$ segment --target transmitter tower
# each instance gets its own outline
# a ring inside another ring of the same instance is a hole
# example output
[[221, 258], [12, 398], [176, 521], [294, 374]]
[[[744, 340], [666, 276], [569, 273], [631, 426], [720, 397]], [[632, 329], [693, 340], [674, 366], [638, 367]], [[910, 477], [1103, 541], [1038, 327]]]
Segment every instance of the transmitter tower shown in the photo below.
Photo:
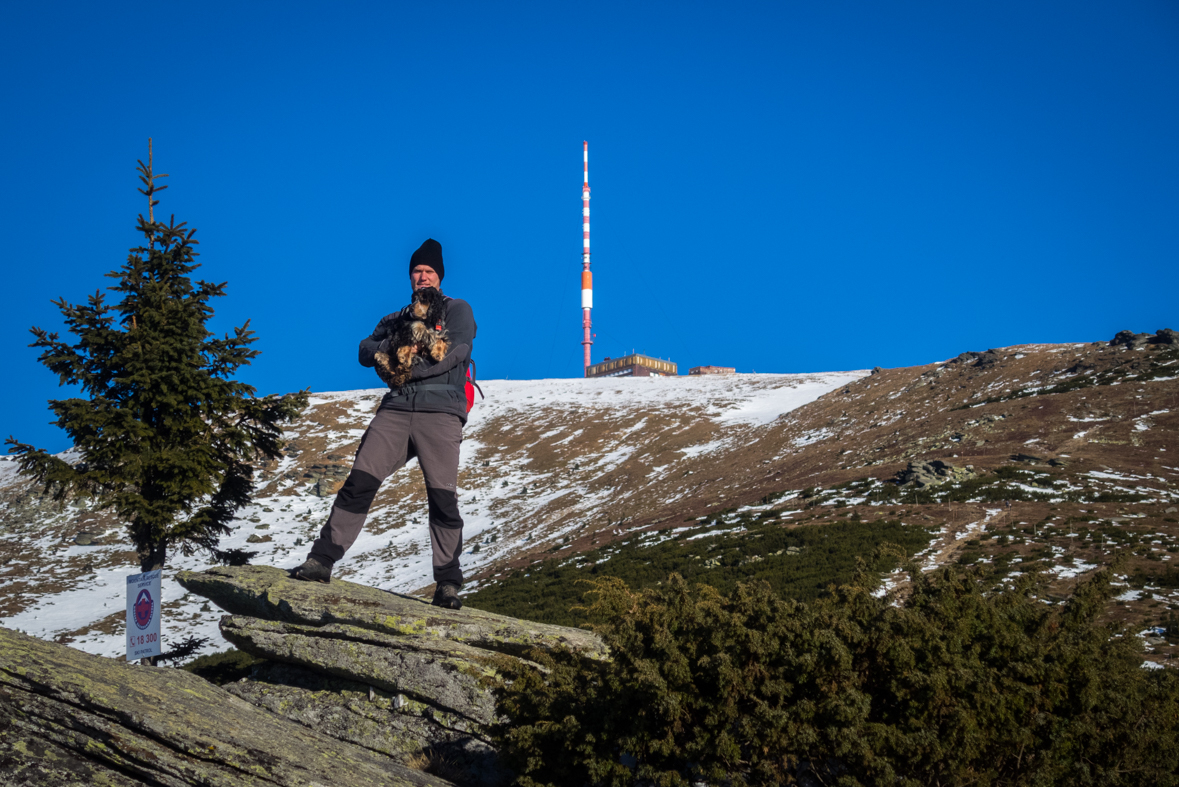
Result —
[[581, 304], [583, 315], [582, 323], [583, 329], [583, 375], [591, 364], [592, 328], [591, 314], [593, 303], [592, 274], [590, 267], [590, 188], [588, 184], [588, 142], [583, 140], [583, 187], [582, 191], [583, 237], [583, 252], [581, 280]]

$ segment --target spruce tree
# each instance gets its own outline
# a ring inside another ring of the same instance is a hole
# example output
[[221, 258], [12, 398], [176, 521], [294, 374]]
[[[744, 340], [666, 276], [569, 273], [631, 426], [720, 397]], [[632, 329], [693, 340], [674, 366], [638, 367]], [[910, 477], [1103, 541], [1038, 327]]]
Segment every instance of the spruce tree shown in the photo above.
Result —
[[225, 295], [225, 283], [193, 282], [189, 275], [198, 267], [195, 232], [173, 216], [166, 223], [154, 220], [155, 195], [167, 187], [156, 182], [167, 175], [154, 173], [150, 139], [148, 163], [138, 162], [149, 217], [138, 216], [137, 229], [144, 237], [121, 268], [106, 275], [117, 282], [108, 288], [120, 302], [109, 306], [100, 289], [83, 306], [55, 300], [75, 341], [73, 345], [38, 327], [30, 329], [36, 339], [30, 346], [44, 350], [38, 360], [58, 375], [61, 385], [78, 385], [85, 397], [49, 401], [56, 422], [72, 439], [77, 460], [69, 461], [9, 437], [10, 453], [17, 455], [21, 471], [37, 479], [59, 501], [70, 495], [87, 496], [125, 521], [144, 572], [162, 568], [172, 549], [187, 555], [204, 548], [223, 562], [241, 562], [242, 552], [218, 550], [220, 537], [228, 533], [236, 511], [250, 501], [254, 489], [252, 461], [281, 457], [283, 423], [297, 418], [307, 404], [307, 392], [257, 397], [253, 387], [233, 379], [235, 372], [260, 353], [249, 346], [257, 339], [247, 323], [218, 339], [206, 326], [214, 314], [211, 299]]

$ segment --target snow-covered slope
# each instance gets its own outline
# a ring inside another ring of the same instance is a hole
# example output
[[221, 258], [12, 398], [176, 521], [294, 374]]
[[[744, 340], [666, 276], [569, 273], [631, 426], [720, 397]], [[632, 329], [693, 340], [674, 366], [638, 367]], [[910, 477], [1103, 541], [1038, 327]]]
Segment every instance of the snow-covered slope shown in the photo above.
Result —
[[[740, 511], [779, 515], [784, 528], [895, 516], [922, 526], [941, 527], [944, 544], [930, 559], [937, 564], [965, 559], [1040, 568], [1068, 590], [1067, 577], [1126, 556], [1120, 577], [1142, 583], [1142, 595], [1110, 610], [1120, 620], [1147, 621], [1179, 596], [1162, 590], [1179, 547], [1179, 377], [1179, 347], [1165, 330], [1150, 340], [1008, 347], [918, 367], [823, 374], [487, 382], [465, 433], [459, 482], [467, 543], [463, 561], [471, 586], [500, 581], [544, 558], [568, 559], [597, 549], [657, 540], [703, 518], [723, 522]], [[81, 506], [58, 510], [15, 474], [13, 463], [0, 460], [0, 624], [114, 656], [123, 651], [124, 580], [138, 565], [119, 522]], [[286, 459], [259, 468], [257, 498], [221, 546], [256, 550], [255, 562], [290, 567], [301, 561], [324, 520], [383, 389], [319, 394], [290, 436]], [[422, 592], [431, 585], [425, 494], [415, 462], [382, 485], [364, 533], [336, 574], [390, 590]], [[166, 636], [173, 641], [190, 632], [214, 638], [210, 648], [224, 647], [215, 630], [219, 612], [165, 582]], [[886, 483], [935, 461], [948, 463], [974, 479], [971, 495], [916, 494]], [[166, 577], [178, 569], [204, 567], [208, 557], [171, 555]], [[83, 530], [104, 543], [97, 547], [74, 543]]]
[[[862, 377], [866, 371], [802, 375], [749, 375], [482, 382], [487, 399], [476, 404], [465, 432], [460, 469], [460, 506], [466, 521], [463, 563], [469, 577], [521, 556], [551, 548], [576, 533], [640, 519], [691, 496], [703, 469], [759, 440], [784, 415]], [[58, 510], [31, 493], [11, 461], [0, 462], [0, 491], [6, 494], [0, 543], [0, 624], [107, 656], [121, 656], [126, 577], [139, 571], [120, 524], [81, 505]], [[221, 546], [258, 551], [254, 562], [288, 567], [300, 563], [326, 517], [363, 432], [384, 390], [314, 394], [308, 413], [289, 433], [293, 450], [281, 462], [262, 468], [255, 504], [241, 511], [235, 531]], [[425, 497], [415, 460], [388, 480], [374, 504], [366, 530], [337, 570], [337, 576], [396, 591], [419, 591], [431, 583]], [[192, 634], [211, 638], [207, 651], [226, 647], [216, 631], [220, 613], [199, 598], [186, 595], [172, 578], [178, 570], [204, 567], [207, 555], [171, 555], [163, 584], [165, 643]], [[92, 532], [101, 545], [82, 546], [73, 542], [80, 531]]]

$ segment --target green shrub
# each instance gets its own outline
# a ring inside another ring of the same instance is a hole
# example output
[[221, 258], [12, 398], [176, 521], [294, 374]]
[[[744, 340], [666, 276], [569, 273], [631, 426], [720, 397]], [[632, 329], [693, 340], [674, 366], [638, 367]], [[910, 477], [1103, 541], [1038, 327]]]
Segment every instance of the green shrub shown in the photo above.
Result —
[[1136, 493], [1114, 492], [1103, 492], [1094, 496], [1090, 496], [1085, 499], [1078, 500], [1080, 502], [1111, 503], [1131, 503], [1140, 502], [1146, 500], [1148, 496]]
[[873, 573], [864, 567], [852, 582], [811, 603], [780, 599], [763, 583], [740, 584], [730, 595], [674, 577], [661, 588], [634, 591], [616, 577], [597, 582], [593, 607], [611, 624], [599, 628], [611, 650], [612, 661], [587, 661], [569, 652], [530, 655], [547, 670], [505, 665], [509, 681], [498, 691], [505, 720], [493, 733], [521, 787], [545, 785], [762, 785], [795, 784], [836, 785], [1179, 785], [1179, 679], [1171, 670], [1143, 670], [1139, 640], [1095, 623], [1110, 594], [1108, 571], [1081, 586], [1066, 605], [1049, 606], [1033, 598], [1034, 581], [1023, 577], [1013, 589], [987, 592], [973, 573], [946, 569], [926, 576], [910, 564], [911, 596], [902, 607], [871, 594]]
[[[845, 520], [828, 524], [788, 527], [751, 517], [742, 521], [744, 531], [726, 532], [731, 526], [693, 528], [659, 543], [644, 544], [640, 535], [627, 544], [613, 544], [566, 560], [550, 559], [491, 581], [465, 599], [474, 608], [546, 623], [575, 626], [594, 621], [580, 605], [588, 583], [607, 577], [617, 577], [633, 589], [661, 586], [673, 572], [692, 582], [708, 584], [727, 594], [735, 589], [739, 582], [766, 581], [778, 595], [804, 601], [821, 596], [829, 586], [848, 582], [855, 573], [858, 558], [870, 555], [883, 543], [899, 544], [907, 557], [927, 547], [933, 534], [930, 528], [903, 524], [897, 518], [866, 522]], [[871, 568], [885, 572], [899, 565], [895, 556], [882, 556]]]
[[1133, 587], [1140, 588], [1148, 584], [1158, 587], [1169, 588], [1179, 588], [1179, 570], [1169, 565], [1161, 569], [1155, 569], [1145, 570], [1140, 567], [1135, 568], [1128, 577], [1129, 584]]

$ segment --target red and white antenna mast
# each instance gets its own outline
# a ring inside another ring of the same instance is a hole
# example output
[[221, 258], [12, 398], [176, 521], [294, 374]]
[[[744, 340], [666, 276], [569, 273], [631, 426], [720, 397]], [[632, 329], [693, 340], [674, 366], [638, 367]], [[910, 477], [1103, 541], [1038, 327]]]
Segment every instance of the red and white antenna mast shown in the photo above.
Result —
[[583, 261], [581, 299], [583, 314], [583, 336], [584, 360], [583, 367], [588, 368], [591, 363], [591, 347], [593, 343], [591, 331], [591, 312], [593, 303], [592, 278], [590, 267], [590, 211], [589, 207], [590, 193], [590, 188], [588, 184], [588, 143], [586, 140], [583, 144], [583, 162], [584, 168], [582, 198], [583, 206]]

